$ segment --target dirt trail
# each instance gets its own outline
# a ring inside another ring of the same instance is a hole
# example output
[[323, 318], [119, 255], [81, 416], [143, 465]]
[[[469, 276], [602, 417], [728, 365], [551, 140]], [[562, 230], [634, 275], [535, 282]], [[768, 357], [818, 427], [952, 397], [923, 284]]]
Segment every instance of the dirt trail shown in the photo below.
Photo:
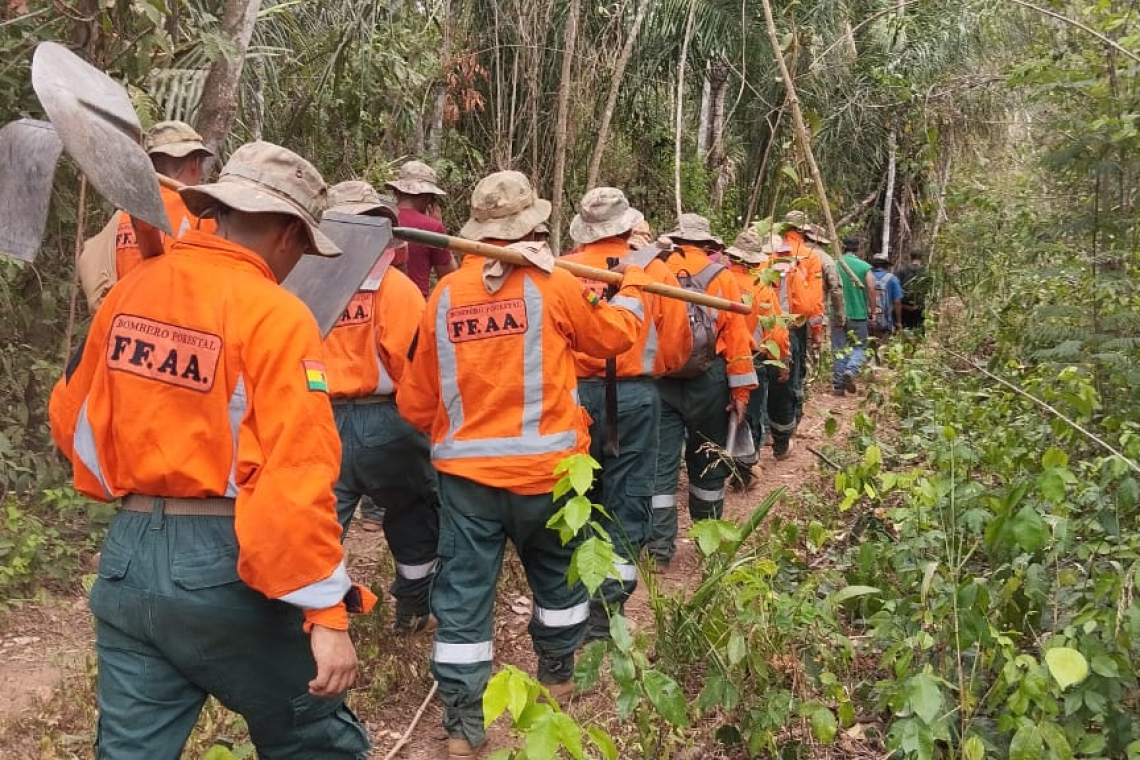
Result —
[[[92, 757], [94, 698], [89, 670], [93, 655], [93, 626], [84, 598], [75, 597], [28, 604], [0, 618], [0, 757]], [[390, 635], [390, 610], [358, 633], [358, 649], [370, 663], [350, 702], [370, 727], [375, 746], [372, 758], [383, 759], [395, 744], [431, 686], [427, 665], [430, 637], [403, 639]], [[808, 449], [825, 445], [824, 421], [833, 415], [839, 424], [838, 438], [845, 435], [859, 400], [815, 393], [805, 412], [792, 456], [784, 462], [774, 462], [769, 448], [761, 457], [762, 482], [750, 493], [729, 492], [724, 513], [731, 519], [742, 519], [771, 491], [784, 486], [790, 490], [813, 475], [819, 461]], [[511, 556], [501, 580], [495, 626], [495, 665], [512, 664], [533, 674], [536, 664], [526, 628], [529, 617], [529, 599], [518, 562]], [[347, 542], [355, 577], [389, 579], [393, 570], [381, 533], [367, 533], [354, 527]], [[666, 592], [690, 585], [699, 576], [697, 552], [688, 538], [687, 495], [683, 487], [678, 498], [681, 517], [681, 537], [673, 563], [656, 578], [659, 587]], [[432, 700], [410, 742], [398, 756], [407, 760], [433, 760], [445, 755], [439, 703]], [[652, 627], [653, 619], [644, 582], [628, 605], [627, 614], [643, 631]], [[573, 712], [586, 723], [611, 711], [608, 694], [600, 693], [576, 703]], [[497, 723], [488, 735], [491, 750], [508, 746], [509, 734]], [[60, 737], [44, 755], [45, 730]]]

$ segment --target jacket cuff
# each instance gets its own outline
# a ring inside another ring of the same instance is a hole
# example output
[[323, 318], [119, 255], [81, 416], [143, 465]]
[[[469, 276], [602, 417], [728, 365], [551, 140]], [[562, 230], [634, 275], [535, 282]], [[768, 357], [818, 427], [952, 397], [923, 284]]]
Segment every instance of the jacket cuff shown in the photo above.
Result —
[[734, 401], [746, 403], [748, 402], [751, 392], [751, 388], [735, 388], [731, 390], [731, 395]]
[[349, 616], [344, 601], [331, 607], [318, 610], [304, 610], [305, 617], [304, 630], [307, 634], [316, 625], [336, 630], [349, 630]]

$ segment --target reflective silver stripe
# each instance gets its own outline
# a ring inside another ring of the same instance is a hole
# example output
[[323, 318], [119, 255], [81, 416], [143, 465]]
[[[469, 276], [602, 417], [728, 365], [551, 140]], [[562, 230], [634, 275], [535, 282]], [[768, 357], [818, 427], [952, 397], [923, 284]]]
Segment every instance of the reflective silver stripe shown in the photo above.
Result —
[[728, 386], [731, 388], [737, 388], [754, 385], [758, 385], [758, 378], [754, 370], [747, 373], [731, 375], [728, 376]]
[[780, 286], [778, 292], [778, 298], [781, 308], [784, 313], [790, 313], [791, 310], [787, 278], [787, 271], [780, 274]]
[[648, 320], [648, 332], [646, 341], [642, 355], [642, 375], [651, 376], [655, 374], [656, 361], [659, 345], [657, 329], [654, 321]]
[[675, 508], [676, 504], [676, 496], [673, 494], [664, 494], [652, 496], [651, 505], [653, 509], [658, 509]]
[[443, 441], [432, 446], [432, 458], [438, 460], [475, 457], [520, 456], [557, 453], [573, 448], [577, 442], [577, 432], [573, 430], [545, 435], [539, 433], [543, 409], [543, 350], [544, 306], [542, 294], [528, 274], [523, 283], [528, 325], [524, 340], [523, 399], [520, 436], [463, 440], [454, 439], [463, 422], [463, 404], [456, 377], [457, 369], [454, 346], [448, 338], [446, 314], [450, 307], [450, 292], [444, 291], [437, 305], [436, 327], [442, 398], [450, 421], [448, 434]]
[[589, 615], [589, 602], [587, 601], [566, 609], [554, 610], [541, 607], [536, 604], [534, 608], [534, 618], [540, 624], [550, 628], [565, 628], [585, 622]]
[[795, 422], [784, 424], [780, 424], [773, 421], [769, 420], [768, 425], [774, 430], [782, 432], [791, 432], [795, 430], [796, 426]]
[[615, 562], [618, 578], [623, 581], [628, 582], [635, 582], [638, 578], [636, 565], [618, 560]]
[[341, 602], [352, 585], [344, 563], [343, 559], [330, 576], [322, 580], [310, 584], [278, 598], [282, 601], [304, 609], [314, 609], [318, 610], [331, 607]]
[[755, 343], [761, 347], [764, 342], [764, 327], [762, 323], [758, 322], [752, 336]]
[[106, 496], [110, 499], [112, 495], [106, 483], [99, 459], [93, 433], [87, 413], [87, 402], [85, 398], [79, 413], [73, 438], [73, 448], [77, 457], [98, 480]]
[[236, 498], [238, 494], [238, 486], [236, 482], [236, 467], [238, 459], [238, 441], [240, 426], [248, 407], [248, 402], [243, 375], [239, 374], [233, 393], [229, 399], [228, 410], [228, 417], [230, 425], [233, 445], [231, 467], [226, 489], [225, 496], [229, 498]]
[[395, 386], [392, 378], [378, 354], [374, 354], [378, 371], [378, 381], [374, 393], [376, 395], [389, 395], [395, 392]]
[[823, 319], [822, 315], [817, 317], [813, 317], [808, 320], [808, 324], [813, 325], [817, 325], [823, 323]]
[[724, 499], [725, 494], [724, 486], [717, 490], [709, 490], [700, 488], [690, 484], [689, 489], [690, 496], [694, 497], [703, 501], [710, 502]]
[[493, 645], [491, 641], [487, 641], [475, 643], [450, 643], [435, 641], [431, 658], [434, 662], [444, 664], [471, 664], [491, 661], [493, 657]]
[[418, 580], [427, 578], [434, 574], [439, 564], [439, 560], [437, 559], [426, 563], [414, 565], [409, 565], [398, 563], [395, 565], [397, 574], [403, 578], [410, 580]]
[[644, 320], [644, 309], [640, 300], [631, 297], [618, 295], [609, 300], [610, 306], [621, 307], [631, 312], [641, 320]]

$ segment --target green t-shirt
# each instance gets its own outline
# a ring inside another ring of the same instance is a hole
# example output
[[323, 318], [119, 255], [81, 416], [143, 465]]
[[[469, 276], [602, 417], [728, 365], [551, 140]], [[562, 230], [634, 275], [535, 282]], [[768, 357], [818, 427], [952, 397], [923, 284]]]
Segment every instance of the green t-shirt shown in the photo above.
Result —
[[[848, 320], [867, 320], [869, 316], [867, 298], [864, 289], [857, 286], [852, 282], [845, 268], [839, 267], [840, 274], [844, 296], [846, 316]], [[872, 270], [872, 266], [854, 254], [846, 253], [843, 257], [848, 266], [859, 277], [859, 282], [865, 284], [867, 273]]]

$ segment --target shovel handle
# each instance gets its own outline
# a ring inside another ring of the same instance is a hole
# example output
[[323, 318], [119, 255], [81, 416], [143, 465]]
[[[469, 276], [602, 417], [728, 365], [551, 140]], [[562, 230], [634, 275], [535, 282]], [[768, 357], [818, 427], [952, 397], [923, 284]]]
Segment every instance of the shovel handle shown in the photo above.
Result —
[[162, 186], [175, 191], [178, 191], [187, 186], [184, 183], [160, 173], [158, 173], [158, 183]]
[[[429, 246], [483, 256], [516, 265], [531, 266], [530, 262], [522, 255], [503, 247], [452, 236], [443, 235], [413, 228], [397, 227], [392, 230], [395, 237]], [[661, 283], [653, 282], [643, 286], [643, 290], [660, 296], [692, 303], [720, 310], [746, 315], [752, 313], [749, 305]], [[620, 286], [623, 279], [623, 274], [611, 270], [592, 267], [558, 258], [554, 265], [579, 277]]]

